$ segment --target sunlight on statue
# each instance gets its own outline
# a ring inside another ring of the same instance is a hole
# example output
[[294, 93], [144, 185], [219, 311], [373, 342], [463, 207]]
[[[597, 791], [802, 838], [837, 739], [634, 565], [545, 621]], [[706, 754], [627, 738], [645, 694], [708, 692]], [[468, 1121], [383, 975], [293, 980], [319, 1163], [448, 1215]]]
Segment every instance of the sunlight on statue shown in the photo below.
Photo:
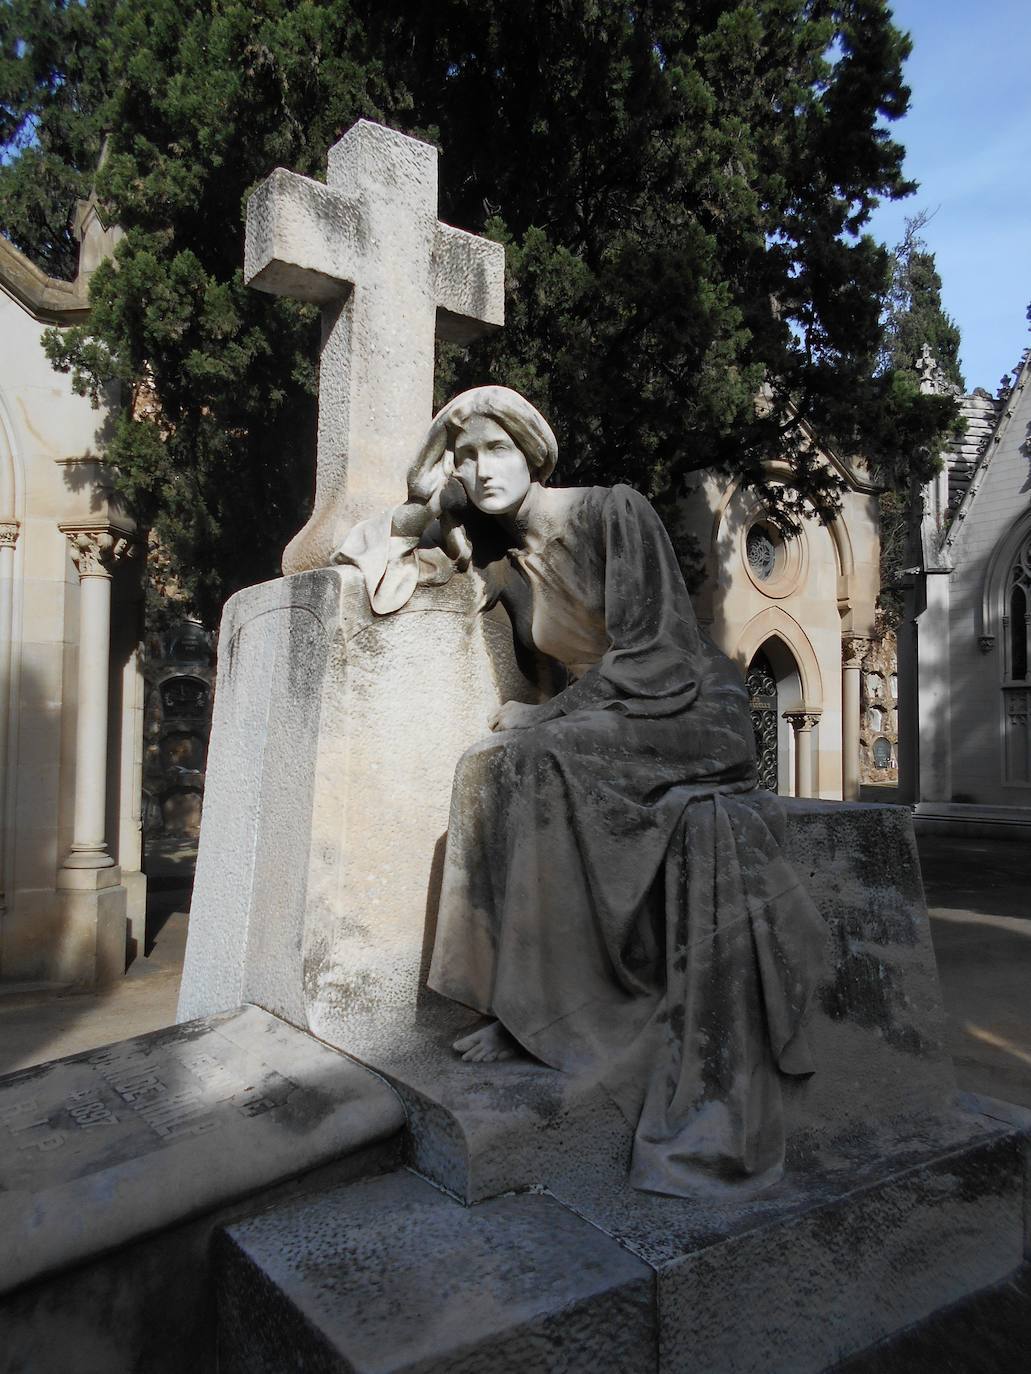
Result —
[[814, 1069], [802, 1022], [824, 963], [825, 926], [783, 854], [784, 820], [779, 799], [756, 787], [755, 746], [745, 687], [735, 666], [701, 634], [665, 528], [646, 499], [630, 487], [561, 488], [547, 485], [558, 459], [554, 433], [535, 407], [507, 387], [487, 386], [463, 393], [439, 411], [409, 475], [409, 503], [355, 528], [335, 557], [360, 566], [375, 610], [386, 614], [405, 604], [418, 584], [440, 582], [473, 566], [485, 580], [485, 606], [503, 605], [522, 651], [548, 663], [556, 690], [538, 705], [505, 702], [489, 722], [492, 733], [464, 753], [456, 771], [429, 987], [490, 1019], [454, 1044], [463, 1059], [483, 1065], [524, 1051], [558, 1070], [596, 1079], [637, 1128], [630, 1181], [641, 1189], [684, 1196], [721, 1189], [745, 1195], [777, 1181], [785, 1164], [780, 1075], [807, 1075]]

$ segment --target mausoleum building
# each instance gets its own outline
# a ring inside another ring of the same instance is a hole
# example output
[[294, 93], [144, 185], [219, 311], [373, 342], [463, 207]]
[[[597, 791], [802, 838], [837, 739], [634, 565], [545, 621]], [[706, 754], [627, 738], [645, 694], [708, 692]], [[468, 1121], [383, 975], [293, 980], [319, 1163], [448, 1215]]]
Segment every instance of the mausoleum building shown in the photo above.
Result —
[[[906, 799], [916, 803], [917, 824], [924, 827], [1002, 830], [1031, 825], [1031, 676], [1028, 671], [1031, 615], [1031, 356], [1029, 352], [998, 399], [980, 389], [959, 399], [967, 432], [947, 449], [940, 475], [925, 489], [906, 618], [900, 637], [900, 675], [903, 681], [901, 782]], [[925, 385], [943, 385], [931, 375]]]
[[113, 249], [118, 231], [105, 226], [93, 199], [79, 205], [75, 224], [81, 244], [79, 274], [72, 283], [51, 278], [0, 237], [0, 778], [0, 861], [3, 895], [0, 901], [0, 979], [88, 986], [122, 974], [133, 947], [144, 943], [145, 880], [142, 874], [140, 817], [143, 702], [139, 655], [142, 557], [137, 555], [136, 528], [116, 499], [102, 457], [109, 411], [74, 393], [69, 378], [54, 371], [40, 344], [45, 328], [80, 323], [88, 309], [88, 281], [93, 270]]
[[[706, 555], [704, 583], [693, 597], [699, 620], [719, 647], [739, 665], [749, 685], [762, 785], [783, 795], [855, 800], [859, 795], [862, 675], [864, 659], [875, 642], [876, 599], [879, 589], [878, 487], [864, 466], [824, 451], [823, 460], [834, 468], [845, 484], [840, 513], [827, 524], [807, 518], [798, 533], [785, 536], [754, 491], [740, 482], [702, 473], [684, 505], [682, 528], [694, 535]], [[768, 476], [776, 482], [790, 479], [788, 463], [771, 463]]]

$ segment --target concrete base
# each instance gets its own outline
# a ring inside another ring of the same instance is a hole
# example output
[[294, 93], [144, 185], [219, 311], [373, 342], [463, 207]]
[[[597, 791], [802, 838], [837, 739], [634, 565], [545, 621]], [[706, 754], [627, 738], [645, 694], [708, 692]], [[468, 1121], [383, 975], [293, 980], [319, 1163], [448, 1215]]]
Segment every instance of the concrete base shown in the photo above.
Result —
[[121, 872], [117, 865], [98, 869], [62, 868], [58, 875], [60, 929], [54, 935], [54, 948], [51, 958], [55, 978], [83, 987], [102, 987], [123, 977], [127, 964], [128, 919], [127, 910], [128, 893], [121, 881]]
[[221, 1374], [278, 1374], [289, 1368], [328, 1371], [417, 1371], [421, 1374], [616, 1372], [650, 1374], [655, 1368], [654, 1274], [645, 1263], [552, 1199], [538, 1195], [499, 1198], [468, 1210], [408, 1172], [345, 1187], [230, 1229], [217, 1259], [219, 1286], [219, 1367]]

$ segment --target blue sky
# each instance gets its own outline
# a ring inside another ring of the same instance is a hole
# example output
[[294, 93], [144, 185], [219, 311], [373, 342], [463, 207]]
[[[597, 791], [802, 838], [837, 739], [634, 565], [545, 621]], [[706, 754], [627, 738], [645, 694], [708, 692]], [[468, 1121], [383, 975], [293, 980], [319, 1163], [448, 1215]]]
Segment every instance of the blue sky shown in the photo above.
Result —
[[984, 0], [980, 7], [967, 0], [899, 0], [892, 6], [897, 26], [911, 34], [914, 49], [905, 70], [912, 94], [909, 114], [890, 128], [907, 149], [906, 173], [921, 186], [909, 199], [880, 206], [868, 230], [891, 246], [901, 239], [906, 218], [923, 209], [937, 213], [921, 234], [934, 254], [943, 283], [943, 305], [962, 330], [961, 356], [967, 387], [983, 386], [993, 394], [1003, 373], [1011, 370], [1031, 341], [1025, 312], [1031, 300], [1031, 3], [1027, 0]]

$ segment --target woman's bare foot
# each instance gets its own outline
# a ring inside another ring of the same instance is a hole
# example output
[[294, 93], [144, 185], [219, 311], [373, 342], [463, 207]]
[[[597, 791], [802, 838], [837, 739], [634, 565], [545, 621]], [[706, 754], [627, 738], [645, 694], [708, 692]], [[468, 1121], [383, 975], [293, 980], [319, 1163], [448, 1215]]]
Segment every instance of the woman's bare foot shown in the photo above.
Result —
[[453, 1043], [453, 1048], [466, 1062], [479, 1063], [487, 1063], [509, 1059], [515, 1055], [518, 1048], [517, 1043], [498, 1021], [492, 1021]]

